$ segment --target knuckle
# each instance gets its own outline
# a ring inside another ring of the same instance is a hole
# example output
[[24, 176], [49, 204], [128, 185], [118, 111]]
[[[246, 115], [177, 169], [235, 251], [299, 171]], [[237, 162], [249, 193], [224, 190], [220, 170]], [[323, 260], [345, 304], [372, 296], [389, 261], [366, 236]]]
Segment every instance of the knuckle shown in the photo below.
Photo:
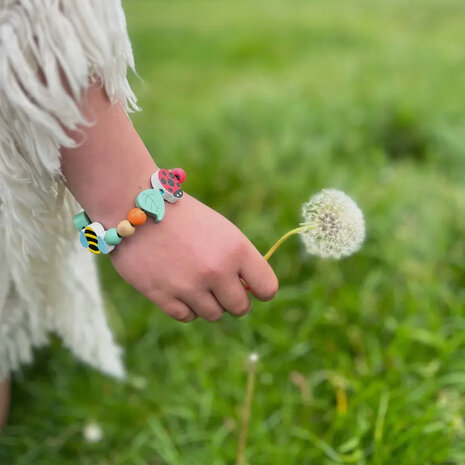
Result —
[[204, 280], [214, 280], [218, 278], [221, 274], [221, 267], [217, 264], [205, 264], [201, 270], [200, 273]]
[[245, 240], [239, 240], [233, 245], [233, 249], [234, 253], [242, 256], [243, 255], [247, 254], [247, 253], [249, 249], [249, 243]]

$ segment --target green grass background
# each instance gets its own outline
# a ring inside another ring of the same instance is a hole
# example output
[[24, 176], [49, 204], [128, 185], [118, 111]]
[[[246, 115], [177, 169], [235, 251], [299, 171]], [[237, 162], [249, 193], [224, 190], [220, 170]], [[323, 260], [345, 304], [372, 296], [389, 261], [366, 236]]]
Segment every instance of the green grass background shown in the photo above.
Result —
[[[131, 79], [144, 111], [132, 119], [159, 165], [184, 167], [188, 174], [187, 190], [234, 221], [263, 252], [283, 233], [300, 222], [300, 204], [325, 186], [343, 189], [357, 201], [366, 215], [367, 241], [360, 253], [339, 263], [306, 257], [297, 239], [287, 242], [271, 261], [282, 283], [279, 294], [271, 304], [255, 302], [251, 316], [237, 320], [227, 316], [215, 325], [200, 320], [185, 326], [170, 319], [118, 278], [108, 261], [103, 260], [102, 274], [110, 318], [119, 342], [125, 348], [129, 379], [118, 383], [78, 364], [58, 342], [37, 354], [37, 363], [15, 377], [11, 423], [0, 436], [0, 464], [159, 465], [233, 465], [236, 453], [240, 408], [244, 396], [246, 359], [252, 351], [261, 354], [246, 458], [250, 465], [465, 464], [465, 268], [465, 52], [465, 3], [460, 0], [330, 0], [235, 0], [179, 1], [132, 0], [124, 2], [140, 78]], [[103, 428], [103, 439], [94, 445], [84, 442], [81, 428], [92, 420]], [[337, 411], [336, 393], [342, 389], [348, 397], [347, 412]]]

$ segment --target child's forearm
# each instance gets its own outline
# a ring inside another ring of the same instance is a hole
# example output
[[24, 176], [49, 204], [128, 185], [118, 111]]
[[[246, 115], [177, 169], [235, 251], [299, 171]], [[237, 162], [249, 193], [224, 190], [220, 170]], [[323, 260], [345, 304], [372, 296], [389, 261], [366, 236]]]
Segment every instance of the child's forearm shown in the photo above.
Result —
[[77, 148], [61, 150], [62, 156], [62, 169], [68, 188], [92, 220], [101, 222], [107, 228], [115, 226], [134, 205], [134, 199], [140, 191], [150, 187], [150, 176], [156, 170], [156, 166], [144, 144], [120, 104], [111, 104], [102, 86], [92, 86], [88, 91], [83, 103], [83, 112], [88, 120], [92, 122], [92, 126], [84, 128], [82, 133], [72, 133], [73, 137], [81, 143]]

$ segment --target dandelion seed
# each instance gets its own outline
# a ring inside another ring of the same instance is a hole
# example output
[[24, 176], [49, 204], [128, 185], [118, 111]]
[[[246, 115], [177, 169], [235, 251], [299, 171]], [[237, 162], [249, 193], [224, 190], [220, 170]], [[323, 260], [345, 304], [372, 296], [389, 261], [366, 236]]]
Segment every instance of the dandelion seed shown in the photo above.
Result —
[[93, 422], [85, 425], [82, 433], [86, 442], [90, 443], [94, 443], [98, 442], [102, 439], [103, 435], [103, 431], [99, 425]]
[[339, 258], [350, 255], [360, 249], [365, 237], [365, 225], [363, 215], [356, 203], [342, 191], [331, 189], [325, 189], [303, 205], [302, 210], [304, 221], [301, 225], [302, 229], [300, 234], [307, 250], [310, 254], [326, 258]]

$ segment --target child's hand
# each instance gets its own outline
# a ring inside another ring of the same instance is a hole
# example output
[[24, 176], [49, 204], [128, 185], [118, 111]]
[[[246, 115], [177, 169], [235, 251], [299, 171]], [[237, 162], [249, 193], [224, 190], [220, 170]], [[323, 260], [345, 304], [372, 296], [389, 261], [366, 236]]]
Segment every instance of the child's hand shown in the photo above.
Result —
[[[244, 279], [258, 298], [264, 300], [271, 299], [277, 291], [278, 282], [270, 266], [241, 232], [225, 218], [186, 194], [181, 200], [172, 205], [165, 202], [166, 212], [164, 219], [157, 225], [151, 217], [130, 237], [125, 239], [111, 254], [113, 264], [122, 277], [159, 306], [168, 314], [181, 321], [189, 321], [198, 316], [214, 321], [226, 310], [238, 316], [247, 313], [250, 306], [248, 294], [240, 279]], [[92, 220], [100, 222], [108, 229], [119, 223], [134, 206], [134, 200], [139, 193], [150, 186], [150, 176], [158, 169], [120, 104], [111, 105], [102, 87], [96, 85], [89, 88], [82, 105], [87, 120], [96, 122], [79, 130], [78, 134], [71, 133], [79, 142], [76, 148], [62, 150], [62, 168], [67, 186]]]
[[186, 195], [174, 205], [166, 204], [167, 208], [165, 218], [157, 225], [150, 217], [143, 226], [138, 228], [135, 235], [124, 240], [111, 255], [114, 266], [123, 278], [160, 307], [169, 315], [178, 320], [186, 322], [195, 319], [197, 315], [210, 321], [218, 320], [225, 310], [237, 316], [247, 314], [250, 308], [250, 301], [246, 290], [240, 279], [244, 279], [250, 287], [251, 292], [261, 300], [270, 300], [277, 293], [278, 281], [272, 269], [248, 239], [232, 223], [216, 212], [190, 196]]

